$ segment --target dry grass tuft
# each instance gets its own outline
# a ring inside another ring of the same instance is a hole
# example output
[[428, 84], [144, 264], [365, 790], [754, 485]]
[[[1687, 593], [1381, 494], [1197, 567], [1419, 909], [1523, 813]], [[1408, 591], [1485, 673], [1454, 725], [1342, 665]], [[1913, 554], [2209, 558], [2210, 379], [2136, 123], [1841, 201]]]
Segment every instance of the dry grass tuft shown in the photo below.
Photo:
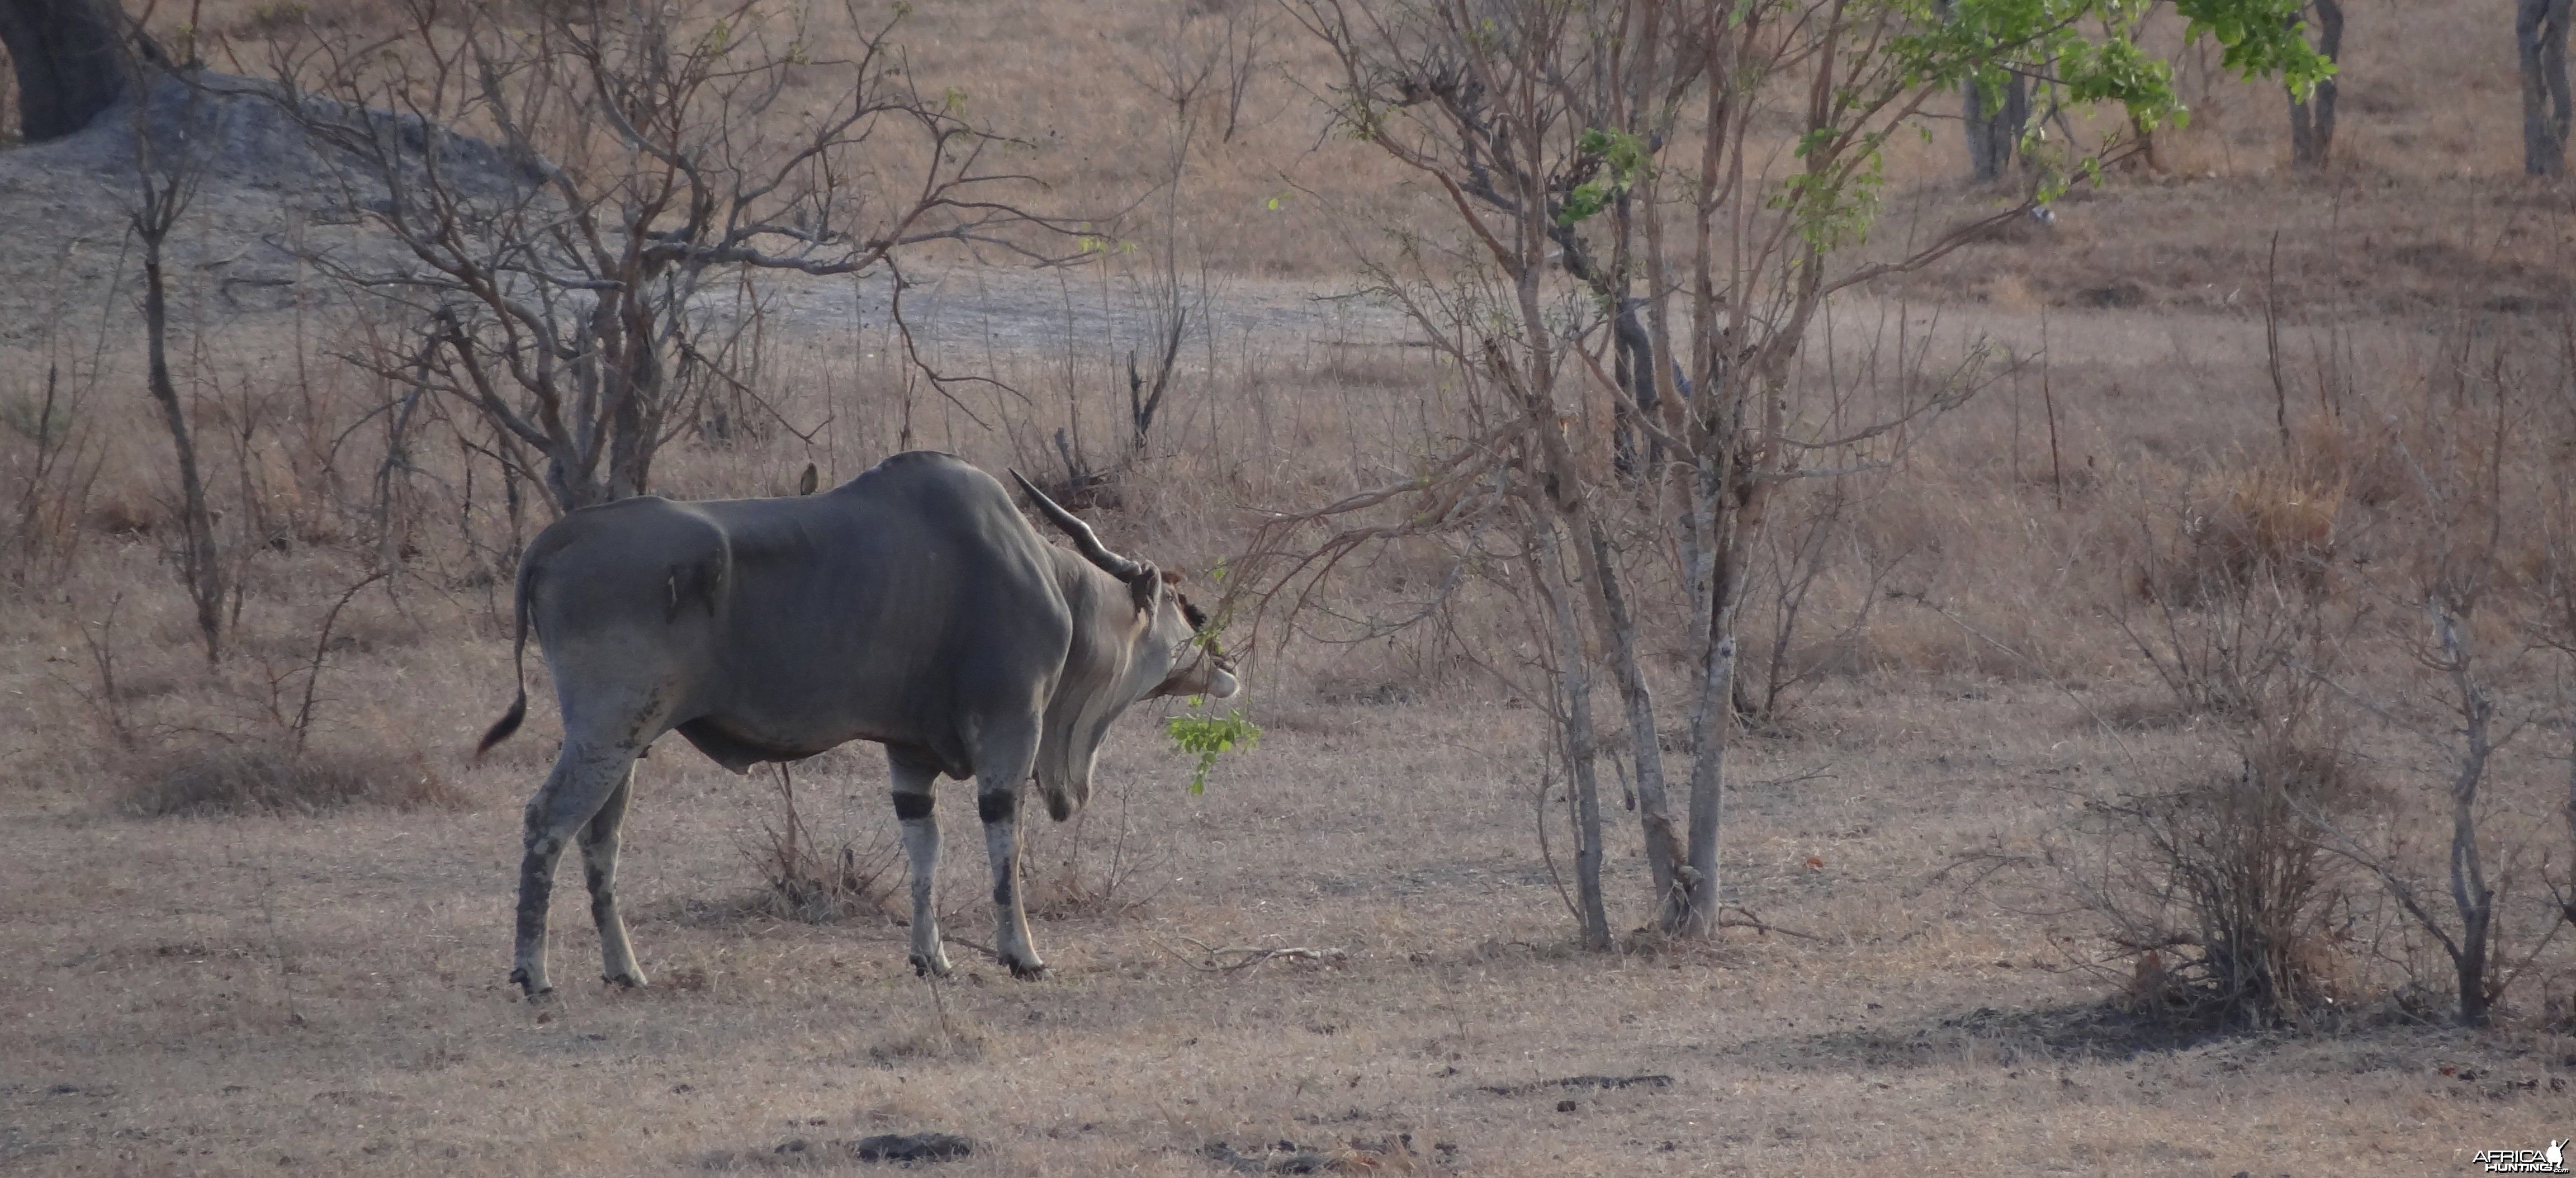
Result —
[[756, 907], [768, 914], [809, 924], [833, 923], [858, 916], [883, 914], [896, 886], [903, 878], [901, 854], [890, 837], [845, 841], [830, 849], [807, 840], [799, 842], [770, 829], [763, 846], [747, 853], [765, 882]]
[[781, 765], [776, 772], [777, 822], [762, 822], [760, 841], [743, 850], [766, 886], [754, 906], [767, 914], [811, 924], [832, 923], [852, 916], [883, 913], [896, 885], [903, 881], [903, 859], [893, 837], [882, 833], [868, 840], [844, 839], [833, 845], [816, 835], [803, 816], [790, 770]]
[[2307, 476], [2297, 464], [2275, 458], [2213, 467], [2196, 478], [2180, 510], [2169, 517], [2148, 519], [2147, 528], [2155, 551], [2141, 566], [2134, 588], [2140, 599], [2186, 606], [2201, 604], [2212, 591], [2243, 588], [2270, 578], [2311, 593], [2325, 589], [2325, 575], [2335, 554], [2343, 497], [2340, 483]]
[[983, 1060], [991, 1043], [991, 1037], [978, 1027], [962, 1022], [942, 1021], [927, 1028], [881, 1040], [869, 1046], [866, 1053], [869, 1060], [881, 1067], [894, 1068], [908, 1064], [930, 1062], [975, 1063]]
[[465, 808], [468, 797], [418, 753], [399, 755], [342, 748], [308, 749], [300, 753], [263, 743], [178, 752], [148, 761], [119, 797], [120, 809], [138, 816], [201, 816], [255, 814], [311, 816], [368, 804], [401, 811]]

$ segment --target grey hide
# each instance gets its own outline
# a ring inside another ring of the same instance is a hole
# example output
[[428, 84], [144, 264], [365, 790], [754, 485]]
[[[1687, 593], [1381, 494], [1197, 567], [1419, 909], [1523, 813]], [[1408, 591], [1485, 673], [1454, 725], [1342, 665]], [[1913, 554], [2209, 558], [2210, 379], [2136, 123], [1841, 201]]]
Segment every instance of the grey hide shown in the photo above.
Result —
[[[544, 530], [524, 553], [516, 593], [520, 657], [532, 624], [555, 681], [566, 733], [559, 761], [527, 808], [512, 979], [530, 996], [547, 993], [547, 915], [555, 866], [568, 840], [579, 842], [609, 983], [643, 984], [615, 903], [618, 830], [629, 802], [634, 762], [656, 738], [672, 730], [736, 773], [766, 761], [794, 761], [857, 739], [885, 745], [912, 880], [911, 964], [926, 972], [948, 972], [930, 895], [939, 843], [932, 789], [936, 777], [975, 778], [991, 871], [998, 957], [1018, 976], [1035, 977], [1045, 968], [1030, 943], [1018, 883], [1017, 819], [1022, 785], [1034, 775], [1055, 820], [1068, 818], [1086, 802], [1095, 754], [1110, 724], [1135, 702], [1158, 695], [1233, 695], [1238, 683], [1220, 654], [1194, 632], [1202, 617], [1171, 588], [1177, 578], [1107, 550], [1078, 519], [1027, 487], [1040, 509], [1076, 542], [1080, 556], [1044, 542], [994, 478], [946, 453], [899, 454], [834, 490], [809, 497], [681, 503], [647, 495], [573, 512]], [[512, 734], [525, 714], [524, 670], [516, 703], [484, 739], [483, 750]]]

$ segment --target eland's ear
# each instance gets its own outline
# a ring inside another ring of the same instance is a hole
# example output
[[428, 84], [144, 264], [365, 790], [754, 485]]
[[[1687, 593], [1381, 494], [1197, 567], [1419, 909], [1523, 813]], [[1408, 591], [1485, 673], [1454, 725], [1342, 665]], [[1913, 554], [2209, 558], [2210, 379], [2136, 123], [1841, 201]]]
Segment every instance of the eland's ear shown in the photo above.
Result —
[[1166, 585], [1178, 586], [1182, 581], [1182, 576], [1177, 570], [1162, 570], [1161, 579]]
[[1155, 606], [1164, 586], [1166, 574], [1160, 574], [1158, 569], [1149, 562], [1138, 562], [1140, 566], [1138, 574], [1128, 581], [1134, 603], [1139, 612], [1150, 612]]

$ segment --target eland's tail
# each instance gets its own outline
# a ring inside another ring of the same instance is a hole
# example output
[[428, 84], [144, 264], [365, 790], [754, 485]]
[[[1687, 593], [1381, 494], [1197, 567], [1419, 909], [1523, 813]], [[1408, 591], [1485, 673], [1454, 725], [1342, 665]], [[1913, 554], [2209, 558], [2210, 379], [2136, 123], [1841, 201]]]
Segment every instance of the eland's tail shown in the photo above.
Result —
[[525, 720], [527, 702], [524, 671], [524, 651], [529, 629], [529, 610], [535, 572], [533, 566], [524, 560], [514, 587], [514, 606], [516, 630], [514, 641], [514, 668], [517, 679], [517, 694], [508, 711], [485, 734], [475, 750], [474, 758], [477, 762], [488, 750], [512, 736]]

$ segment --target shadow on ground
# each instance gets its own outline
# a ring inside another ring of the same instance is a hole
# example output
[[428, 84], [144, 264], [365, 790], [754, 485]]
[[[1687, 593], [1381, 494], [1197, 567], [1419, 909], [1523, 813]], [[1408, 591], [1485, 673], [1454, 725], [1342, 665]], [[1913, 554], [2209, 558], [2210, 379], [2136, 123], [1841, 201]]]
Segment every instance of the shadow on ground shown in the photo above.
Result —
[[2099, 1002], [2012, 1010], [1983, 1007], [1926, 1022], [1753, 1039], [1726, 1050], [1724, 1055], [1768, 1057], [1776, 1066], [1806, 1070], [1907, 1068], [1970, 1061], [2006, 1066], [2042, 1062], [2065, 1063], [2119, 1061], [2146, 1055], [2178, 1052], [2228, 1040], [2256, 1038], [2253, 1034], [2203, 1027], [2179, 1027], [2167, 1021], [2122, 1011]]

